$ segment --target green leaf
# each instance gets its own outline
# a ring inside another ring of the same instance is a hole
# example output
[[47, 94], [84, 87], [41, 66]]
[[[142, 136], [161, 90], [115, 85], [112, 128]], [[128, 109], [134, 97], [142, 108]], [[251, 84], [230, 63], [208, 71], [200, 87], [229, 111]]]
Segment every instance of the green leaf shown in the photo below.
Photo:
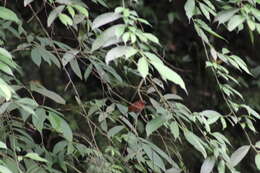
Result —
[[182, 79], [178, 74], [163, 64], [155, 62], [156, 61], [151, 61], [152, 66], [153, 65], [163, 78], [167, 79], [172, 82], [178, 85], [187, 93], [187, 92], [184, 81]]
[[8, 84], [0, 78], [0, 96], [3, 96], [7, 101], [11, 99], [12, 93], [13, 92], [14, 92], [12, 88], [10, 88]]
[[222, 159], [219, 163], [217, 168], [219, 173], [225, 173], [225, 163]]
[[4, 19], [5, 20], [13, 21], [14, 22], [19, 23], [20, 21], [15, 13], [9, 9], [8, 9], [4, 7], [0, 6], [0, 18]]
[[246, 124], [250, 130], [253, 130], [251, 131], [256, 132], [256, 130], [254, 126], [252, 121], [250, 119], [246, 118]]
[[90, 16], [89, 15], [89, 14], [87, 10], [87, 9], [80, 5], [75, 4], [71, 5], [71, 6], [77, 10], [86, 17]]
[[14, 76], [12, 71], [10, 67], [9, 67], [5, 64], [0, 61], [0, 70], [9, 75]]
[[184, 99], [180, 96], [175, 94], [165, 94], [164, 97], [166, 100], [180, 100], [180, 101]]
[[40, 50], [37, 48], [33, 48], [31, 51], [31, 57], [34, 63], [38, 66], [40, 66], [41, 62], [41, 57]]
[[[120, 27], [125, 27], [125, 25], [121, 24], [117, 24], [119, 25], [115, 25], [107, 29], [100, 34], [95, 40], [92, 45], [91, 51], [94, 51], [100, 48], [100, 47], [104, 47], [107, 46], [108, 42], [110, 43], [109, 45], [115, 44], [113, 43], [119, 43], [116, 41], [121, 41], [117, 39], [116, 32]], [[117, 40], [112, 42], [112, 44], [110, 42], [112, 41], [110, 40], [115, 40], [116, 38]]]
[[195, 25], [195, 29], [197, 33], [201, 38], [204, 42], [209, 44], [209, 40], [207, 36], [201, 28], [195, 23], [194, 27]]
[[110, 39], [106, 41], [106, 43], [102, 45], [102, 48], [109, 47], [109, 46], [117, 44], [122, 42], [122, 38], [120, 37], [114, 36], [110, 38]]
[[239, 11], [239, 9], [237, 8], [233, 8], [225, 11], [221, 11], [221, 12], [217, 14], [216, 19], [215, 17], [214, 21], [218, 21], [220, 25], [221, 24], [226, 22], [233, 16], [235, 16], [233, 15]]
[[30, 106], [25, 105], [21, 104], [18, 104], [22, 109], [24, 111], [28, 113], [29, 113], [30, 116], [31, 114], [34, 115], [35, 115], [35, 113], [34, 109]]
[[210, 0], [203, 0], [204, 4], [205, 2], [209, 8], [215, 11], [216, 10], [215, 7]]
[[32, 116], [32, 120], [33, 124], [40, 133], [42, 133], [42, 131], [44, 124], [44, 120], [45, 122], [47, 115], [46, 117], [46, 113], [44, 109], [37, 109], [35, 113], [35, 116]]
[[231, 144], [227, 138], [222, 134], [218, 132], [213, 132], [215, 133], [210, 134], [215, 137], [219, 143], [224, 143], [222, 144], [226, 143], [230, 145], [231, 147]]
[[60, 20], [65, 26], [72, 25], [73, 23], [72, 19], [67, 15], [62, 13], [61, 12], [58, 16]]
[[205, 149], [201, 143], [200, 140], [202, 140], [193, 133], [189, 131], [185, 131], [184, 134], [184, 135], [186, 139], [193, 147], [199, 151], [200, 151], [204, 158], [208, 157], [207, 156], [207, 153]]
[[146, 143], [151, 147], [152, 147], [153, 150], [157, 152], [157, 154], [158, 154], [163, 158], [169, 163], [176, 168], [178, 168], [178, 165], [172, 160], [170, 156], [169, 156], [162, 150], [158, 147], [152, 143], [148, 141], [141, 138], [141, 140], [145, 143]]
[[10, 105], [12, 103], [9, 102], [5, 102], [7, 103], [3, 103], [0, 107], [0, 114], [2, 114], [7, 111], [7, 109]]
[[175, 139], [179, 138], [179, 127], [177, 122], [175, 121], [171, 123], [170, 126], [170, 130], [173, 135]]
[[243, 146], [239, 148], [233, 153], [232, 154], [230, 158], [230, 165], [234, 167], [245, 157], [248, 152], [250, 148], [250, 146], [248, 145], [244, 145], [246, 146]]
[[147, 77], [145, 76], [147, 76], [149, 72], [149, 68], [148, 63], [145, 57], [143, 57], [139, 59], [137, 64], [138, 70], [142, 77], [145, 78]]
[[29, 4], [35, 0], [24, 0], [24, 7], [25, 7]]
[[203, 21], [199, 19], [196, 20], [196, 21], [201, 27], [202, 28], [206, 31], [212, 35], [217, 37], [221, 39], [226, 41], [225, 38], [224, 38], [215, 32]]
[[48, 17], [47, 22], [47, 26], [50, 27], [53, 22], [59, 15], [63, 10], [65, 7], [66, 6], [62, 5], [58, 7], [51, 11], [51, 12]]
[[137, 52], [138, 51], [134, 48], [129, 46], [120, 46], [113, 48], [107, 53], [105, 58], [106, 64], [109, 64], [109, 62], [118, 58], [124, 56], [127, 58], [128, 58], [136, 54]]
[[200, 173], [211, 173], [214, 167], [215, 163], [216, 160], [214, 158], [210, 157], [208, 157], [203, 163], [200, 170]]
[[153, 34], [147, 33], [142, 34], [149, 40], [157, 44], [161, 44], [159, 42], [159, 39], [155, 36]]
[[210, 20], [210, 15], [208, 9], [207, 11], [207, 6], [202, 3], [199, 3], [199, 6], [204, 16], [209, 20]]
[[168, 169], [167, 169], [165, 173], [181, 173], [183, 171], [181, 169], [177, 168], [173, 168], [175, 167]]
[[0, 149], [7, 149], [7, 148], [6, 144], [1, 141], [0, 142]]
[[56, 56], [49, 51], [42, 47], [37, 47], [33, 49], [31, 53], [32, 60], [33, 60], [35, 64], [39, 66], [41, 62], [41, 58], [45, 60], [50, 66], [52, 61], [56, 66], [58, 66], [60, 69], [60, 63]]
[[72, 142], [73, 138], [73, 134], [71, 129], [67, 122], [55, 113], [53, 112], [49, 112], [48, 120], [50, 121], [52, 127], [58, 132], [62, 133], [64, 138], [68, 140], [70, 142]]
[[147, 123], [146, 127], [146, 131], [148, 137], [149, 136], [155, 131], [159, 128], [166, 122], [169, 120], [169, 116], [163, 115], [161, 116], [157, 116], [159, 117], [155, 118]]
[[15, 103], [22, 108], [22, 109], [30, 114], [35, 115], [35, 113], [34, 109], [39, 106], [38, 105], [34, 100], [33, 100], [29, 98], [22, 98], [18, 100], [15, 102]]
[[[4, 166], [0, 165], [0, 173], [13, 173], [11, 170]], [[0, 10], [1, 10], [1, 9], [0, 8]]]
[[93, 64], [95, 68], [95, 69], [101, 78], [101, 80], [103, 80], [107, 82], [110, 82], [111, 80], [109, 76], [104, 70], [105, 67], [101, 65], [101, 64], [94, 61], [91, 61]]
[[50, 121], [52, 127], [58, 132], [62, 132], [61, 126], [62, 120], [63, 122], [62, 118], [61, 118], [57, 115], [54, 113], [52, 113], [48, 116], [48, 120]]
[[74, 18], [75, 14], [75, 10], [70, 6], [67, 6], [67, 9], [72, 18]]
[[43, 95], [44, 96], [45, 96], [51, 99], [57, 103], [61, 104], [65, 104], [65, 100], [60, 96], [54, 92], [47, 89], [42, 86], [39, 85], [37, 86], [32, 85], [31, 88], [31, 90]]
[[255, 163], [258, 170], [260, 170], [260, 154], [257, 154], [255, 157]]
[[[67, 5], [72, 3], [72, 0], [55, 0], [55, 3], [64, 4], [66, 4]], [[52, 1], [54, 0], [49, 0]]]
[[239, 67], [241, 69], [250, 75], [252, 75], [248, 69], [247, 65], [240, 57], [233, 55], [229, 56], [230, 58], [228, 60], [232, 59], [232, 60], [236, 61], [235, 62]]
[[137, 135], [138, 134], [135, 127], [133, 125], [128, 119], [123, 116], [120, 116], [120, 120], [125, 124]]
[[135, 34], [131, 34], [130, 37], [131, 38], [131, 42], [132, 44], [136, 42], [137, 38]]
[[260, 141], [258, 141], [255, 143], [255, 147], [258, 149], [260, 149]]
[[164, 172], [165, 170], [165, 165], [163, 161], [159, 155], [154, 151], [153, 150], [149, 145], [143, 143], [142, 146], [143, 149], [145, 153], [148, 157], [154, 164], [155, 165], [162, 169]]
[[41, 157], [36, 153], [34, 153], [30, 152], [32, 153], [28, 153], [23, 157], [29, 158], [36, 161], [43, 162], [47, 163], [48, 161], [45, 159]]
[[125, 44], [126, 44], [130, 37], [130, 32], [127, 32], [123, 34], [122, 39]]
[[28, 98], [22, 98], [20, 99], [19, 99], [15, 102], [17, 103], [30, 106], [35, 108], [36, 107], [38, 106], [37, 102], [32, 99]]
[[71, 50], [67, 52], [66, 52], [63, 57], [62, 60], [62, 61], [63, 66], [67, 66], [65, 65], [72, 60], [74, 57], [75, 59], [75, 56], [80, 52], [77, 50]]
[[84, 78], [86, 82], [88, 78], [93, 69], [93, 64], [90, 64], [87, 69], [86, 69], [84, 73]]
[[106, 13], [102, 14], [95, 18], [92, 25], [92, 29], [94, 29], [99, 28], [99, 27], [111, 22], [112, 22], [122, 17], [121, 14], [112, 12], [108, 12], [110, 13]]
[[255, 18], [259, 21], [260, 21], [260, 10], [256, 8], [251, 8], [251, 12]]
[[231, 31], [232, 31], [245, 21], [245, 17], [240, 15], [235, 15], [229, 20], [228, 25], [228, 30]]
[[251, 31], [254, 31], [256, 28], [256, 23], [250, 19], [248, 19], [247, 22], [248, 26]]
[[243, 105], [245, 104], [241, 105], [241, 107], [243, 107], [247, 110], [248, 114], [254, 116], [255, 118], [260, 119], [260, 117], [259, 113], [258, 113], [253, 109], [247, 105]]
[[196, 9], [195, 4], [195, 0], [187, 0], [184, 6], [185, 11], [188, 18], [190, 20], [192, 16], [193, 16], [195, 12], [195, 7]]
[[201, 111], [200, 115], [207, 117], [207, 122], [209, 125], [215, 123], [221, 116], [222, 115], [217, 112], [212, 110], [206, 110], [202, 112]]
[[226, 120], [222, 117], [220, 118], [221, 122], [223, 131], [227, 126]]
[[70, 62], [70, 65], [74, 73], [82, 80], [82, 74], [77, 60], [76, 59], [72, 59]]
[[125, 31], [126, 27], [124, 26], [117, 28], [115, 32], [117, 38], [120, 38]]
[[12, 59], [12, 55], [5, 49], [0, 47], [0, 55], [1, 55], [7, 58]]
[[154, 54], [149, 52], [144, 52], [144, 55], [148, 58], [150, 58], [148, 59], [152, 62], [154, 62], [158, 63], [163, 64], [163, 61], [158, 57]]
[[108, 131], [108, 134], [107, 132], [108, 137], [113, 137], [114, 136], [122, 130], [124, 129], [124, 126], [116, 126], [112, 128]]

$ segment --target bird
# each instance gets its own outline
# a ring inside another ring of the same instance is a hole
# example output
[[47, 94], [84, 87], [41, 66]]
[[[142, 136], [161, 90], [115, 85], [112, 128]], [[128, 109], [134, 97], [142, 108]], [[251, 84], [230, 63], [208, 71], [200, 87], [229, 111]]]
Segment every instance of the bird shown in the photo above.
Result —
[[142, 112], [142, 111], [145, 107], [145, 102], [143, 100], [140, 100], [136, 101], [129, 106], [128, 108], [128, 112], [133, 112], [138, 113]]

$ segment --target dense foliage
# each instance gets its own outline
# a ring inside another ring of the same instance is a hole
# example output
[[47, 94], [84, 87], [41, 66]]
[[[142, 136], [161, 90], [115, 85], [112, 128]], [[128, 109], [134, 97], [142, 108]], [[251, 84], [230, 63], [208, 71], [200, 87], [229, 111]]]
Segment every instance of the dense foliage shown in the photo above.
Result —
[[194, 172], [207, 173], [216, 172], [221, 173], [260, 172], [260, 137], [257, 133], [260, 117], [259, 82], [260, 70], [257, 59], [258, 41], [257, 37], [260, 33], [260, 0], [180, 0], [155, 2], [146, 0], [93, 0], [89, 1], [71, 0], [34, 0], [12, 1], [0, 0], [0, 173], [7, 173], [114, 173], [151, 172], [183, 173]]

